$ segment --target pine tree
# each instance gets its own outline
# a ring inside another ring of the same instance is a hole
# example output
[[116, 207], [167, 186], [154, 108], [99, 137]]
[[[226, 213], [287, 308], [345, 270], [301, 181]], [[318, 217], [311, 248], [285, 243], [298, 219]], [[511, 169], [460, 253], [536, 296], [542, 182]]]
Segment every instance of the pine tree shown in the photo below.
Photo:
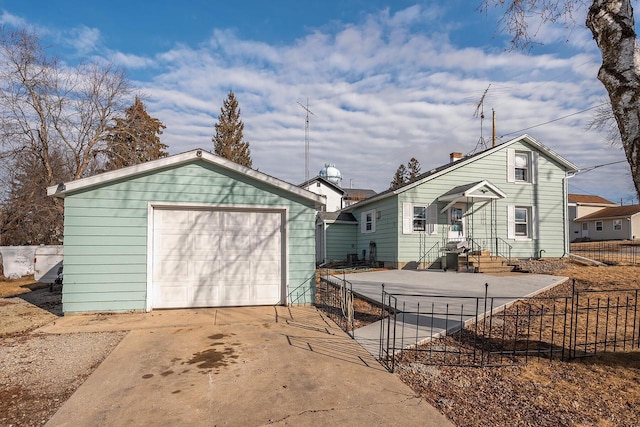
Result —
[[115, 118], [115, 125], [110, 128], [107, 142], [105, 170], [112, 170], [145, 162], [168, 156], [168, 153], [164, 150], [168, 147], [160, 141], [160, 136], [166, 127], [160, 120], [152, 117], [148, 114], [142, 101], [137, 96], [133, 105], [126, 109], [124, 118]]
[[405, 165], [401, 164], [396, 171], [394, 176], [393, 179], [390, 184], [390, 188], [393, 189], [399, 187], [405, 183], [408, 179], [408, 171]]
[[409, 161], [406, 166], [402, 164], [398, 167], [390, 184], [390, 188], [393, 189], [397, 188], [405, 184], [420, 175], [421, 171], [421, 167], [419, 161], [413, 156]]
[[238, 107], [238, 102], [233, 92], [230, 91], [221, 108], [218, 122], [215, 126], [216, 133], [212, 139], [215, 154], [232, 161], [240, 165], [248, 167], [252, 167], [252, 162], [249, 142], [243, 140], [243, 134], [244, 125], [240, 117], [240, 110]]
[[420, 175], [421, 171], [421, 166], [418, 160], [414, 157], [412, 157], [408, 163], [407, 165], [408, 173], [408, 179], [411, 180], [415, 178]]

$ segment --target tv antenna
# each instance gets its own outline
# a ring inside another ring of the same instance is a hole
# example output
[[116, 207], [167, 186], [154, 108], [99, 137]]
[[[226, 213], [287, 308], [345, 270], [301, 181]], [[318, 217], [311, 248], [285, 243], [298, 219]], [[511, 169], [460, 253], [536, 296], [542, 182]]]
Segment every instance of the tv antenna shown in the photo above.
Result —
[[[476, 146], [474, 152], [478, 150], [479, 148], [486, 149], [488, 148], [483, 136], [483, 124], [485, 116], [484, 113], [484, 102], [491, 85], [490, 83], [487, 88], [486, 88], [477, 105], [473, 117], [475, 118], [480, 117], [480, 137]], [[495, 119], [495, 110], [492, 109], [493, 123], [493, 127], [492, 146], [495, 146], [496, 141], [495, 130], [496, 132]]]
[[299, 102], [296, 102], [306, 111], [305, 126], [305, 182], [309, 180], [309, 166], [310, 161], [309, 138], [309, 129], [310, 125], [309, 114], [316, 116], [308, 107], [308, 99], [307, 97], [306, 106]]

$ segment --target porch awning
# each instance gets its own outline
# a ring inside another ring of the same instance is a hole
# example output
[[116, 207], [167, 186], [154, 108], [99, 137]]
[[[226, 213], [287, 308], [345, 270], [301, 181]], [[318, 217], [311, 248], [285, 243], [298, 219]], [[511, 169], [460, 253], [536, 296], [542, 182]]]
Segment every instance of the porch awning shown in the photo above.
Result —
[[506, 194], [493, 184], [486, 180], [476, 182], [455, 187], [439, 197], [438, 196], [438, 201], [449, 202], [440, 212], [445, 212], [456, 203], [461, 202], [469, 202], [474, 203], [480, 201], [488, 201], [488, 200], [505, 198]]

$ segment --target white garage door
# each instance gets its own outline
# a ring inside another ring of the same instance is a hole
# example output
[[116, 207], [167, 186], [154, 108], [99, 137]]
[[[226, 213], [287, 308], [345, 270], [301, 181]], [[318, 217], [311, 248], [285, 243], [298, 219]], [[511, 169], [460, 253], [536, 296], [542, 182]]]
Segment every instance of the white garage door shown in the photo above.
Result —
[[153, 253], [153, 297], [152, 304], [154, 308], [202, 307], [222, 306], [267, 305], [283, 303], [282, 213], [270, 211], [250, 211], [163, 209], [155, 208], [154, 212]]

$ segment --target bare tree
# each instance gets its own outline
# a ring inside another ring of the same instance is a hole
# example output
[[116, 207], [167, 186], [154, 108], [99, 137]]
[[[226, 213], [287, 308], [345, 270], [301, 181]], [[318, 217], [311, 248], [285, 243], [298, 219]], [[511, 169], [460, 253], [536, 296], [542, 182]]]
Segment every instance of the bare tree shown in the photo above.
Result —
[[[114, 118], [123, 111], [131, 90], [124, 71], [110, 65], [84, 64], [74, 68], [62, 67], [43, 45], [38, 35], [23, 28], [17, 30], [0, 28], [0, 162], [6, 179], [15, 180], [19, 175], [20, 181], [31, 180], [44, 188], [63, 180], [80, 178], [88, 175], [96, 161], [96, 157], [104, 150], [109, 127]], [[11, 209], [4, 203], [4, 223], [15, 223], [20, 219], [11, 217], [21, 210]], [[37, 203], [50, 204], [56, 208], [61, 219], [63, 207], [58, 199], [48, 198], [39, 199]], [[23, 182], [13, 188], [9, 199], [21, 199], [16, 192], [33, 186]], [[17, 174], [26, 158], [31, 165], [27, 174]]]
[[394, 189], [399, 187], [408, 182], [409, 172], [404, 164], [401, 164], [397, 169], [390, 184], [390, 189]]
[[539, 17], [538, 24], [562, 21], [567, 24], [574, 22], [574, 13], [580, 8], [588, 7], [586, 25], [591, 32], [602, 55], [602, 64], [597, 76], [607, 91], [625, 155], [630, 168], [636, 193], [640, 198], [640, 50], [638, 43], [631, 0], [483, 0], [480, 9], [485, 10], [492, 5], [506, 8], [502, 20], [503, 29], [513, 36], [512, 44], [517, 47], [529, 47], [535, 39], [536, 28], [531, 29], [529, 25], [533, 16]]

